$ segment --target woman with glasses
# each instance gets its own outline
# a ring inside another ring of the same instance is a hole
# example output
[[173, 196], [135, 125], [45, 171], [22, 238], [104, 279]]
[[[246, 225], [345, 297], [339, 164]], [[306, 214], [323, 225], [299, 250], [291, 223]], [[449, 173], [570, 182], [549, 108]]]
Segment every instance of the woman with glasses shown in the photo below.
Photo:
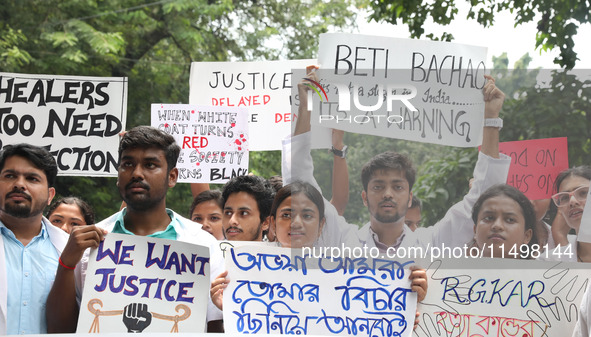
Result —
[[[558, 175], [555, 183], [555, 187], [558, 193], [553, 195], [552, 199], [558, 209], [558, 216], [562, 216], [569, 227], [574, 229], [577, 234], [579, 233], [583, 211], [585, 206], [591, 180], [591, 168], [586, 166], [581, 166], [565, 170]], [[566, 254], [566, 259], [574, 261], [585, 262], [591, 262], [591, 243], [579, 242], [571, 243], [571, 248], [573, 253], [570, 257]]]
[[[556, 180], [556, 187], [559, 192], [551, 197], [558, 208], [558, 212], [563, 216], [568, 226], [574, 229], [578, 235], [581, 224], [582, 215], [585, 206], [591, 180], [591, 168], [584, 166], [569, 169], [560, 173]], [[582, 299], [577, 322], [572, 336], [587, 337], [591, 335], [591, 291], [589, 285]], [[574, 254], [571, 260], [581, 262], [591, 262], [591, 243], [585, 242], [571, 242], [570, 245]]]

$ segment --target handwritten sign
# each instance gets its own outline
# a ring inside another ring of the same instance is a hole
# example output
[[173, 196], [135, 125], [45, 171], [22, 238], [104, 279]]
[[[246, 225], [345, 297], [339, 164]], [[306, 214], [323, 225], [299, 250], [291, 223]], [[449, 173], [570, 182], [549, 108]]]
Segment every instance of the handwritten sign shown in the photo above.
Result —
[[[297, 114], [293, 112], [290, 107], [292, 103], [291, 88], [297, 86], [300, 78], [293, 78], [292, 73], [293, 69], [303, 69], [307, 66], [316, 64], [316, 60], [306, 59], [304, 60], [241, 62], [196, 62], [191, 64], [190, 85], [190, 93], [189, 102], [193, 104], [208, 105], [224, 107], [242, 107], [247, 109], [249, 114], [248, 120], [251, 137], [250, 142], [250, 151], [256, 151], [281, 150], [281, 140], [291, 134]], [[330, 133], [325, 130], [316, 135], [313, 144], [323, 147], [330, 147]]]
[[170, 134], [175, 138], [181, 149], [177, 165], [179, 172], [179, 182], [224, 183], [234, 177], [248, 174], [249, 152], [249, 137], [247, 116], [243, 108], [201, 106], [181, 104], [152, 104], [151, 125]]
[[93, 249], [90, 254], [77, 329], [77, 333], [101, 332], [205, 332], [206, 315], [210, 277], [209, 248], [182, 242], [138, 236], [110, 233], [97, 249]]
[[274, 242], [252, 241], [235, 241], [221, 240], [217, 243], [219, 243], [219, 248], [221, 252], [223, 257], [230, 256], [230, 249], [238, 247], [247, 246], [255, 247], [277, 247], [277, 244]]
[[55, 158], [60, 175], [81, 176], [117, 176], [119, 133], [125, 129], [127, 97], [127, 78], [110, 78], [4, 73], [0, 74], [0, 148], [8, 144], [25, 143], [46, 147]]
[[[586, 242], [591, 242], [591, 226], [587, 225], [587, 224], [591, 223], [591, 202], [586, 202], [584, 208], [583, 214], [581, 220], [581, 225], [577, 237], [577, 241]], [[589, 187], [589, 191], [587, 195], [587, 201], [591, 201], [591, 184]], [[556, 215], [559, 216], [561, 215]]]
[[562, 171], [568, 168], [568, 150], [566, 137], [557, 138], [504, 142], [499, 144], [499, 151], [511, 157], [511, 165], [509, 171], [507, 183], [523, 192], [530, 200], [546, 199], [551, 197], [553, 193], [554, 183], [557, 175]]
[[224, 317], [225, 331], [230, 333], [303, 334], [335, 335], [342, 334], [365, 336], [411, 336], [416, 306], [416, 293], [411, 292], [408, 277], [408, 267], [413, 261], [405, 262], [341, 258], [316, 258], [299, 254], [297, 250], [285, 248], [258, 247], [254, 248], [244, 246], [231, 249], [226, 258], [228, 277], [231, 281], [224, 291]]
[[580, 303], [588, 282], [591, 271], [580, 264], [524, 260], [481, 258], [483, 259], [470, 259], [436, 260], [428, 267], [429, 287], [425, 300], [419, 304], [420, 322], [415, 332], [419, 336], [469, 337], [474, 336], [511, 336], [528, 337], [551, 336], [570, 336], [576, 323]]
[[462, 147], [474, 147], [481, 144], [484, 106], [481, 90], [485, 83], [485, 72], [486, 48], [441, 42], [336, 33], [320, 35], [319, 56], [320, 70], [319, 75], [320, 83], [311, 85], [318, 91], [318, 95], [312, 95], [312, 124], [358, 133]]

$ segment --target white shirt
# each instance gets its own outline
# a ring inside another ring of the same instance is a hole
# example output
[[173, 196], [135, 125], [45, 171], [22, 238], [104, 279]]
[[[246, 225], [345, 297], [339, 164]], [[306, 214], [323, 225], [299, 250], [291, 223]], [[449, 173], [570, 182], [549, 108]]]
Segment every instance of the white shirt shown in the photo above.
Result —
[[590, 318], [589, 316], [590, 314], [589, 308], [591, 307], [591, 294], [589, 290], [589, 284], [582, 299], [577, 322], [574, 329], [572, 336], [575, 337], [589, 337], [591, 333], [591, 328], [589, 324]]
[[[7, 275], [5, 257], [4, 243], [2, 235], [0, 235], [0, 335], [5, 335], [7, 327]], [[45, 224], [51, 242], [60, 255], [68, 240], [69, 235], [59, 228], [53, 225], [45, 218], [42, 220]], [[55, 278], [55, 269], [53, 272]]]
[[[400, 247], [421, 247], [432, 246], [461, 247], [472, 240], [474, 236], [474, 223], [472, 219], [472, 207], [480, 195], [493, 185], [506, 183], [511, 160], [509, 156], [502, 154], [497, 160], [480, 152], [473, 173], [474, 181], [470, 190], [463, 200], [452, 206], [441, 220], [432, 227], [422, 227], [413, 232], [409, 230], [405, 231]], [[311, 148], [310, 131], [302, 134], [288, 138], [283, 141], [282, 162], [282, 174], [285, 184], [298, 180], [306, 181], [321, 191], [313, 175], [313, 162], [310, 152]], [[325, 202], [326, 209], [325, 213], [326, 221], [321, 238], [328, 244], [338, 246], [347, 239], [352, 227], [356, 229], [360, 245], [375, 246], [371, 233], [364, 227], [358, 230], [356, 225], [347, 224], [342, 218], [335, 217], [336, 209], [330, 203]], [[297, 165], [292, 164], [292, 158], [297, 158]]]

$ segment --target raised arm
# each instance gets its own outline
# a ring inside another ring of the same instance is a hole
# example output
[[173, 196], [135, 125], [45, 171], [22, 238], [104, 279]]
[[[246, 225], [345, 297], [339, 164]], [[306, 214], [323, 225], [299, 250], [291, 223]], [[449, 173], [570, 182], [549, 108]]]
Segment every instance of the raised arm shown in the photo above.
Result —
[[498, 118], [506, 95], [495, 85], [495, 79], [488, 75], [484, 75], [487, 81], [483, 89], [483, 93], [485, 104], [485, 110], [484, 114], [485, 122], [485, 126], [483, 129], [483, 139], [481, 148], [481, 152], [493, 158], [499, 158], [499, 134], [500, 128], [495, 126], [486, 126], [486, 120], [493, 120]]
[[[334, 205], [339, 215], [343, 215], [349, 200], [349, 179], [348, 168], [345, 153], [346, 155], [344, 140], [343, 142], [344, 131], [332, 129], [332, 146], [335, 151], [333, 158], [332, 192], [332, 198], [329, 202]], [[341, 156], [336, 155], [337, 151], [341, 151]]]
[[52, 288], [47, 299], [46, 309], [47, 329], [49, 333], [72, 333], [76, 331], [79, 311], [76, 289], [76, 278], [75, 273], [80, 271], [81, 267], [79, 263], [84, 253], [87, 248], [96, 248], [104, 238], [105, 231], [93, 225], [94, 226], [79, 226], [74, 228], [66, 245], [60, 257], [60, 262]]
[[[500, 127], [488, 122], [484, 123], [492, 125], [483, 127], [483, 142], [473, 174], [474, 180], [468, 193], [462, 200], [451, 207], [440, 221], [436, 224], [430, 240], [433, 244], [451, 246], [462, 246], [472, 240], [474, 233], [474, 225], [471, 215], [474, 204], [480, 195], [493, 185], [506, 183], [511, 160], [508, 156], [499, 153], [498, 148]], [[497, 88], [492, 77], [485, 75], [487, 82], [482, 91], [485, 104], [485, 110], [484, 115], [485, 119], [495, 119], [499, 116], [505, 96], [503, 92]]]
[[[296, 124], [293, 135], [288, 139], [283, 141], [282, 158], [282, 174], [285, 185], [297, 180], [301, 180], [310, 183], [320, 191], [320, 188], [313, 175], [314, 169], [311, 154], [311, 137], [310, 132], [311, 128], [310, 124], [311, 112], [308, 108], [308, 97], [309, 87], [305, 84], [306, 80], [302, 80], [298, 85], [298, 92], [300, 104], [298, 108], [298, 115], [296, 119]], [[308, 66], [306, 69], [306, 77], [315, 81], [318, 80], [316, 73], [317, 66]], [[292, 164], [293, 158], [297, 159], [297, 165]]]
[[[284, 184], [285, 185], [297, 180], [304, 181], [310, 183], [322, 193], [318, 184], [313, 175], [314, 169], [311, 153], [310, 120], [311, 113], [307, 105], [307, 101], [309, 88], [304, 83], [300, 83], [298, 87], [300, 102], [296, 124], [293, 136], [283, 141], [282, 156], [282, 173]], [[326, 224], [323, 228], [322, 233], [318, 241], [318, 245], [323, 247], [338, 246], [342, 243], [352, 246], [358, 245], [358, 240], [356, 234], [357, 226], [348, 224], [343, 217], [340, 216], [334, 206], [325, 199], [325, 212]], [[319, 67], [311, 66], [307, 68], [307, 77], [317, 81], [316, 73], [313, 71]], [[292, 164], [294, 157], [297, 162]]]
[[[298, 84], [298, 90], [299, 100], [300, 104], [298, 110], [298, 117], [296, 122], [296, 126], [293, 135], [296, 136], [302, 134], [311, 130], [310, 121], [311, 112], [307, 104], [308, 100], [309, 87], [307, 86], [305, 81], [301, 81]], [[318, 67], [318, 66], [307, 66], [306, 69], [306, 78], [319, 82], [315, 71]]]

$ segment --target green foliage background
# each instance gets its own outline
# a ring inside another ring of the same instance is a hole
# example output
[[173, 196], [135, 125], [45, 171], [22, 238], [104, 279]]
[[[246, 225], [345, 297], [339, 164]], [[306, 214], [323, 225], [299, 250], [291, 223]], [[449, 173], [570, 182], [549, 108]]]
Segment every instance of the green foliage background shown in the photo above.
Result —
[[[591, 16], [591, 1], [587, 0], [440, 0], [429, 1], [419, 0], [375, 0], [367, 2], [373, 20], [386, 22], [397, 25], [401, 23], [408, 26], [412, 38], [419, 38], [424, 35], [428, 38], [436, 40], [453, 41], [453, 35], [439, 29], [435, 32], [426, 32], [423, 25], [430, 20], [441, 26], [447, 26], [455, 20], [474, 20], [484, 27], [490, 27], [494, 24], [495, 16], [502, 12], [509, 12], [514, 19], [514, 26], [517, 30], [519, 25], [537, 20], [537, 33], [535, 37], [536, 47], [544, 51], [559, 49], [559, 56], [554, 59], [554, 63], [565, 69], [571, 69], [576, 65], [577, 53], [573, 50], [574, 46], [573, 36], [576, 35], [579, 27], [590, 22]], [[465, 18], [458, 18], [458, 3], [467, 3], [470, 7]]]
[[[368, 6], [374, 20], [407, 24], [413, 38], [424, 35], [423, 23], [429, 17], [444, 26], [456, 18], [457, 11], [454, 0], [438, 0], [434, 2], [395, 0], [368, 1], [364, 0], [159, 0], [1, 0], [0, 5], [0, 71], [37, 74], [104, 76], [125, 76], [129, 78], [128, 128], [149, 123], [150, 102], [188, 103], [190, 63], [196, 61], [261, 60], [315, 58], [319, 34], [329, 30], [354, 31], [356, 20], [356, 6]], [[508, 95], [501, 116], [506, 123], [501, 133], [501, 141], [568, 136], [570, 165], [589, 164], [591, 120], [589, 81], [558, 70], [541, 85], [535, 85], [539, 70], [526, 70], [531, 59], [527, 54], [515, 63], [511, 72], [506, 54], [495, 58], [495, 75], [498, 86]], [[424, 224], [431, 225], [441, 218], [447, 209], [466, 193], [477, 155], [477, 149], [461, 149], [347, 133], [345, 143], [349, 145], [350, 201], [345, 216], [351, 222], [361, 224], [369, 220], [360, 198], [361, 191], [359, 171], [365, 161], [379, 152], [393, 150], [409, 153], [419, 171], [413, 191], [423, 202]], [[562, 55], [555, 61], [566, 69], [574, 66], [576, 57], [572, 42], [578, 24], [589, 23], [590, 1], [550, 0], [522, 1], [470, 1], [472, 8], [467, 17], [489, 27], [499, 10], [510, 9], [516, 16], [516, 24], [532, 21], [536, 13], [543, 13], [538, 28], [537, 45], [542, 49], [560, 48]], [[78, 195], [90, 202], [97, 212], [97, 219], [102, 219], [119, 209], [120, 201], [113, 178], [60, 177], [56, 187], [59, 195]], [[280, 173], [280, 152], [251, 152], [250, 166], [252, 173], [266, 177]], [[330, 200], [332, 157], [326, 151], [317, 150], [313, 153], [316, 168], [315, 173], [326, 197]], [[180, 184], [168, 192], [168, 206], [185, 214], [192, 198], [187, 184]], [[425, 34], [434, 39], [452, 40], [453, 36], [444, 32], [438, 36]]]
[[[589, 71], [574, 71], [527, 69], [532, 58], [527, 54], [513, 64], [512, 70], [508, 68], [509, 62], [507, 54], [493, 57], [494, 67], [491, 73], [495, 77], [497, 86], [506, 93], [506, 98], [501, 114], [505, 124], [500, 134], [500, 141], [508, 141], [560, 137], [568, 137], [569, 161], [570, 166], [583, 165], [590, 165], [591, 139], [591, 84]], [[350, 200], [344, 215], [349, 222], [361, 225], [369, 220], [369, 215], [362, 203], [361, 194], [360, 169], [367, 160], [378, 153], [388, 150], [403, 152], [409, 155], [417, 169], [417, 178], [412, 192], [423, 202], [422, 215], [422, 226], [431, 226], [441, 219], [450, 206], [462, 199], [469, 189], [469, 183], [477, 158], [478, 150], [472, 148], [464, 149], [438, 145], [397, 140], [357, 134], [345, 134], [345, 144], [349, 145], [348, 159], [350, 188]], [[322, 150], [315, 150], [313, 154], [315, 167], [315, 175], [326, 197], [330, 200], [332, 165], [332, 155]]]
[[[311, 1], [303, 0], [94, 0], [1, 0], [0, 5], [0, 72], [92, 76], [125, 76], [129, 78], [127, 128], [150, 124], [150, 102], [188, 103], [190, 63], [198, 61], [236, 61], [315, 58], [319, 34], [326, 32], [329, 28], [350, 31], [355, 27], [356, 16], [352, 0]], [[75, 195], [83, 197], [95, 208], [99, 220], [119, 210], [121, 200], [115, 186], [116, 178], [59, 177], [56, 188], [59, 196]], [[253, 173], [266, 177], [280, 173], [280, 155], [277, 151], [251, 154], [250, 167]], [[192, 200], [188, 184], [180, 184], [168, 192], [167, 205], [185, 215]]]

